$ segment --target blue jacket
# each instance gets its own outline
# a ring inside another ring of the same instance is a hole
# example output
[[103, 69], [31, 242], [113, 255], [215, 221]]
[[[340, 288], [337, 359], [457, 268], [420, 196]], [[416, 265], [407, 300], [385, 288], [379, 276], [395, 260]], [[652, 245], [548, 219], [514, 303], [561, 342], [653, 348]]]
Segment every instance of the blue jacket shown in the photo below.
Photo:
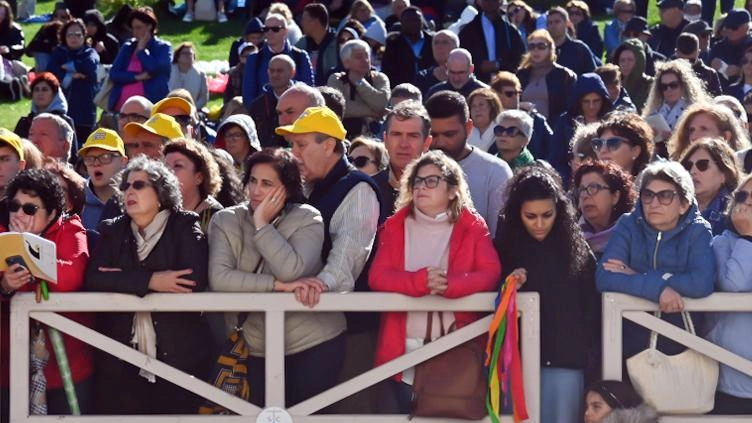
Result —
[[[716, 267], [711, 248], [712, 236], [709, 223], [701, 217], [695, 201], [685, 215], [681, 216], [676, 227], [668, 232], [660, 232], [651, 227], [644, 218], [642, 206], [639, 201], [632, 212], [624, 215], [618, 221], [596, 270], [596, 286], [599, 292], [619, 292], [646, 299], [657, 303], [663, 290], [669, 286], [683, 296], [693, 298], [705, 297], [712, 293]], [[648, 347], [649, 331], [634, 324], [625, 323], [624, 336], [624, 351], [626, 358]], [[602, 265], [611, 258], [619, 259], [635, 271], [637, 275], [628, 275], [605, 270]], [[684, 327], [679, 313], [662, 314], [662, 319], [680, 327]], [[684, 349], [677, 344], [659, 342], [659, 349], [667, 353], [678, 352]], [[701, 327], [700, 321], [693, 316], [695, 327]]]
[[[168, 83], [172, 66], [172, 48], [170, 43], [155, 36], [150, 41], [144, 50], [139, 51], [136, 55], [142, 66], [144, 72], [148, 72], [152, 77], [143, 81], [144, 89], [144, 96], [152, 102], [155, 103], [164, 98], [168, 92]], [[137, 46], [137, 41], [134, 37], [123, 44], [110, 70], [109, 78], [114, 84], [109, 98], [108, 109], [112, 112], [119, 99], [124, 85], [136, 82], [135, 78], [137, 74], [127, 70], [132, 55]]]
[[556, 47], [557, 58], [556, 63], [572, 70], [578, 76], [589, 72], [593, 72], [597, 65], [598, 60], [588, 46], [584, 42], [577, 39], [573, 39], [568, 36], [566, 40], [561, 46]]
[[96, 230], [98, 225], [102, 219], [102, 213], [106, 205], [106, 203], [99, 199], [92, 190], [91, 181], [87, 179], [84, 190], [85, 202], [81, 214], [82, 225], [88, 230]]
[[574, 134], [576, 124], [575, 120], [581, 116], [580, 100], [589, 93], [598, 93], [603, 99], [603, 105], [599, 116], [602, 117], [607, 113], [612, 110], [612, 102], [608, 92], [600, 77], [594, 73], [587, 73], [582, 75], [578, 78], [571, 95], [568, 96], [569, 100], [569, 109], [559, 117], [554, 127], [553, 141], [550, 145], [547, 158], [548, 162], [559, 172], [566, 187], [568, 185], [571, 170], [567, 162], [567, 154], [570, 142]]
[[291, 46], [289, 42], [285, 40], [285, 46], [280, 53], [273, 53], [266, 43], [258, 52], [250, 54], [247, 58], [244, 71], [242, 90], [243, 103], [246, 109], [250, 110], [252, 101], [262, 93], [263, 86], [269, 82], [267, 70], [269, 62], [273, 56], [280, 54], [284, 54], [292, 58], [296, 65], [295, 76], [295, 80], [302, 82], [311, 86], [315, 86], [313, 71], [310, 59], [307, 52], [296, 47]]
[[[100, 61], [98, 53], [92, 48], [87, 46], [74, 51], [62, 46], [58, 46], [53, 50], [48, 68], [58, 79], [68, 102], [68, 114], [73, 120], [76, 125], [94, 125], [96, 121], [96, 106], [93, 99], [100, 86], [97, 81], [97, 67]], [[86, 79], [73, 79], [73, 72], [85, 74]], [[62, 69], [62, 65], [67, 65], [68, 71]]]
[[612, 52], [622, 43], [621, 36], [622, 32], [625, 25], [621, 25], [619, 19], [614, 19], [606, 24], [604, 28], [604, 42], [607, 56], [610, 60]]
[[[723, 234], [714, 238], [712, 244], [718, 268], [716, 283], [716, 290], [724, 292], [752, 292], [752, 241], [741, 237], [732, 230], [726, 230]], [[707, 319], [707, 328], [706, 339], [747, 359], [752, 359], [752, 340], [748, 335], [752, 326], [752, 311], [742, 313], [710, 313]], [[721, 364], [717, 391], [738, 397], [747, 398], [752, 398], [752, 377], [748, 376], [725, 365]]]

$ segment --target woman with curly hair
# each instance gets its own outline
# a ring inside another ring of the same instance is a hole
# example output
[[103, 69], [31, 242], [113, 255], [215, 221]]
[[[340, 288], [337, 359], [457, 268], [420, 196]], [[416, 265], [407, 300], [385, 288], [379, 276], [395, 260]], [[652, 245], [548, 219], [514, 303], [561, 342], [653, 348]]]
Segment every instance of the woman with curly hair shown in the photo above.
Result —
[[205, 231], [213, 214], [224, 208], [214, 197], [219, 191], [222, 183], [218, 166], [213, 156], [204, 145], [192, 140], [182, 139], [176, 139], [165, 145], [163, 154], [166, 166], [173, 172], [179, 181], [182, 198], [182, 209], [199, 213], [201, 229]]
[[671, 131], [663, 131], [655, 135], [663, 141], [668, 139], [685, 111], [690, 105], [700, 102], [709, 102], [710, 98], [704, 88], [703, 83], [695, 74], [687, 60], [678, 59], [666, 62], [656, 63], [656, 75], [641, 116], [647, 118], [653, 115], [659, 115], [664, 119]]
[[541, 421], [556, 423], [569, 423], [581, 420], [581, 403], [584, 393], [584, 375], [589, 352], [595, 352], [599, 344], [598, 324], [599, 300], [594, 284], [595, 259], [577, 222], [575, 210], [556, 173], [539, 165], [531, 165], [521, 169], [509, 183], [506, 206], [499, 220], [495, 243], [499, 257], [504, 266], [503, 277], [512, 274], [518, 276], [519, 291], [539, 292], [541, 307]]
[[737, 188], [741, 173], [737, 165], [735, 152], [730, 148], [722, 138], [703, 137], [687, 148], [679, 160], [692, 177], [695, 190], [695, 198], [702, 216], [711, 224], [713, 235], [720, 235], [726, 228], [727, 222], [725, 214], [731, 198], [731, 193]]
[[606, 161], [613, 161], [629, 174], [635, 177], [642, 171], [652, 158], [654, 146], [653, 141], [653, 130], [639, 115], [632, 113], [615, 113], [608, 117], [599, 127], [597, 131], [597, 137], [590, 142], [599, 160]]
[[677, 124], [674, 132], [668, 143], [670, 158], [678, 161], [693, 142], [702, 137], [719, 137], [726, 141], [733, 151], [740, 151], [750, 147], [749, 138], [740, 121], [728, 107], [706, 103], [697, 103], [689, 107]]
[[579, 167], [573, 176], [573, 200], [580, 214], [579, 224], [583, 231], [586, 240], [597, 257], [602, 254], [611, 236], [615, 223], [622, 215], [631, 211], [634, 206], [636, 197], [632, 176], [615, 163], [609, 162], [588, 160]]

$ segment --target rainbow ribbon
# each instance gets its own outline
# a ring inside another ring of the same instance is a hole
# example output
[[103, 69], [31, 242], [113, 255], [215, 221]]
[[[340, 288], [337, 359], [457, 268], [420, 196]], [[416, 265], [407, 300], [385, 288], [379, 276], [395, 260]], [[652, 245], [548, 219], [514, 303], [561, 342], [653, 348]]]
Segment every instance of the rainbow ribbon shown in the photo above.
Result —
[[502, 396], [507, 401], [511, 398], [514, 421], [517, 423], [528, 418], [525, 400], [518, 340], [519, 334], [516, 299], [517, 283], [517, 277], [510, 275], [505, 281], [501, 288], [496, 300], [496, 310], [489, 329], [488, 341], [486, 347], [486, 360], [485, 364], [488, 369], [488, 384], [489, 388], [486, 403], [489, 416], [494, 423], [499, 423]]

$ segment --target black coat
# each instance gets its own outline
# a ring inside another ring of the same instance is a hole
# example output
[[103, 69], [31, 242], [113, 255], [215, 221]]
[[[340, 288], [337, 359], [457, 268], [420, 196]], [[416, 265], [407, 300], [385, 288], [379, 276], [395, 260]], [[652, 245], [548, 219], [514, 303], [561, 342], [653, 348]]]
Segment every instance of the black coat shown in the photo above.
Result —
[[[142, 297], [152, 292], [148, 286], [153, 273], [169, 270], [193, 269], [192, 273], [182, 277], [196, 282], [196, 286], [192, 288], [195, 293], [205, 291], [208, 285], [208, 243], [199, 226], [197, 214], [190, 212], [174, 212], [169, 218], [162, 236], [147, 258], [143, 262], [139, 260], [136, 250], [136, 241], [130, 226], [132, 220], [126, 215], [101, 222], [98, 228], [100, 238], [87, 266], [85, 288], [89, 291], [125, 293]], [[153, 312], [152, 317], [157, 336], [157, 359], [177, 368], [191, 373], [210, 364], [211, 339], [205, 319], [197, 312]], [[104, 334], [126, 345], [131, 345], [131, 332], [134, 313], [100, 313], [97, 318], [98, 329]], [[108, 354], [97, 366], [98, 372], [118, 374], [125, 363]], [[117, 272], [101, 272], [100, 267], [123, 269]]]
[[436, 65], [432, 49], [432, 43], [433, 37], [428, 31], [423, 31], [423, 37], [424, 43], [420, 52], [420, 57], [416, 58], [410, 45], [404, 36], [400, 33], [396, 32], [389, 34], [385, 42], [385, 48], [380, 70], [389, 78], [390, 86], [394, 87], [402, 83], [413, 83], [419, 71]]
[[[515, 72], [520, 64], [522, 56], [526, 49], [519, 31], [502, 17], [498, 16], [493, 22], [495, 33], [496, 58], [500, 63], [500, 70]], [[471, 53], [476, 69], [475, 75], [483, 82], [489, 82], [492, 74], [479, 72], [479, 67], [485, 60], [489, 60], [485, 38], [482, 25], [482, 13], [480, 13], [460, 31], [459, 35], [461, 47], [466, 49]]]

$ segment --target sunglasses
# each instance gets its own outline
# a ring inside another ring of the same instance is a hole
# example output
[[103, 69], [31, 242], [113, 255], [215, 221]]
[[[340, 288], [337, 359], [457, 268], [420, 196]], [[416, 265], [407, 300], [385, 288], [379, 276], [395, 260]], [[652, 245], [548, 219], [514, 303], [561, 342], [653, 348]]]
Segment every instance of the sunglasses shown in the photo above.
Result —
[[443, 178], [442, 176], [438, 175], [429, 175], [431, 176], [422, 177], [416, 176], [413, 180], [413, 189], [417, 189], [420, 185], [425, 184], [426, 188], [432, 189], [437, 187], [439, 183]]
[[131, 183], [132, 182], [123, 182], [120, 186], [121, 193], [122, 192], [126, 192], [129, 188], [133, 187], [135, 190], [139, 191], [151, 185], [148, 181], [138, 180]]
[[661, 91], [665, 92], [670, 89], [670, 90], [674, 90], [679, 88], [681, 84], [677, 81], [673, 81], [669, 83], [659, 83], [660, 92]]
[[688, 171], [691, 171], [694, 165], [700, 172], [704, 172], [708, 170], [710, 163], [710, 159], [702, 159], [695, 162], [690, 160], [686, 160], [682, 162], [683, 167]]
[[178, 124], [182, 126], [186, 126], [192, 123], [193, 121], [191, 116], [189, 115], [175, 115], [173, 116], [172, 116]]
[[548, 44], [544, 42], [539, 42], [535, 43], [529, 43], [528, 46], [529, 50], [545, 50], [549, 48]]
[[278, 26], [274, 27], [265, 27], [263, 28], [263, 32], [266, 33], [270, 31], [277, 33], [284, 29], [285, 28], [281, 26]]
[[94, 165], [98, 160], [99, 163], [104, 165], [112, 163], [115, 158], [120, 157], [120, 154], [114, 153], [106, 153], [96, 156], [87, 156], [83, 157], [84, 164], [89, 165]]
[[514, 137], [522, 134], [522, 132], [519, 128], [515, 127], [505, 127], [500, 125], [494, 126], [494, 136], [505, 136]]
[[734, 202], [738, 204], [743, 203], [745, 203], [752, 194], [752, 193], [745, 191], [739, 191], [734, 194]]
[[648, 205], [652, 204], [654, 199], [658, 199], [659, 204], [666, 206], [670, 205], [673, 201], [677, 194], [677, 192], [673, 190], [664, 190], [659, 192], [655, 192], [648, 189], [643, 189], [640, 193], [640, 200], [644, 205]]
[[17, 200], [13, 200], [8, 202], [8, 208], [11, 213], [19, 212], [17, 211], [22, 210], [25, 215], [32, 216], [36, 214], [40, 207], [34, 204], [30, 203], [26, 203], [22, 204]]
[[605, 190], [611, 190], [608, 186], [596, 183], [592, 183], [586, 186], [581, 186], [575, 189], [575, 193], [578, 197], [582, 197], [585, 193], [586, 194], [591, 197], [597, 195], [600, 191]]
[[622, 143], [628, 142], [628, 140], [624, 138], [620, 137], [611, 137], [607, 138], [595, 138], [590, 142], [595, 153], [599, 153], [605, 145], [608, 151], [613, 152], [617, 150], [621, 147]]
[[348, 161], [354, 165], [356, 167], [360, 169], [365, 167], [370, 163], [376, 164], [376, 160], [371, 160], [369, 157], [365, 156], [360, 156], [354, 157], [348, 156]]
[[74, 32], [70, 33], [67, 33], [66, 36], [68, 38], [81, 38], [83, 37], [83, 33], [79, 32]]

